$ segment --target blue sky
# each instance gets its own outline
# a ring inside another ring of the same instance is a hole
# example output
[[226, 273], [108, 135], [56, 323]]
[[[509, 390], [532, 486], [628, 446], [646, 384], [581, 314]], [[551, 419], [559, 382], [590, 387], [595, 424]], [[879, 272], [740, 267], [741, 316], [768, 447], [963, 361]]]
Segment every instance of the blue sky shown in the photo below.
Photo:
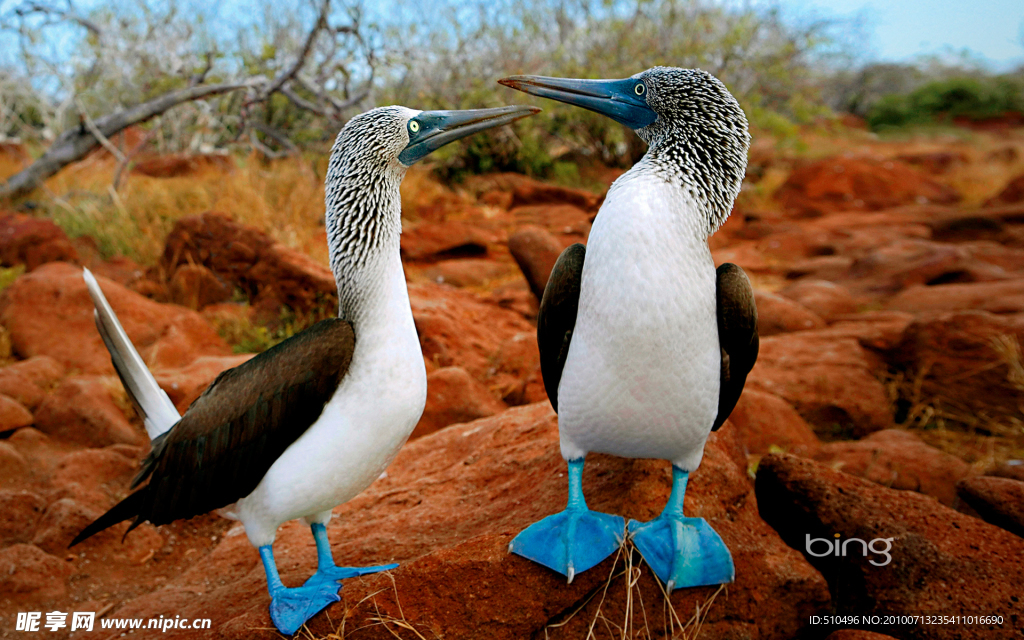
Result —
[[[812, 15], [823, 17], [857, 17], [864, 23], [861, 32], [866, 37], [860, 61], [910, 61], [921, 55], [958, 53], [966, 49], [995, 71], [1007, 71], [1024, 64], [1024, 0], [752, 0], [757, 5], [778, 4], [792, 19], [803, 20]], [[229, 18], [236, 9], [236, 0], [223, 0], [215, 10], [206, 12], [209, 17]], [[16, 42], [0, 34], [0, 61], [6, 61], [17, 55]], [[79, 0], [75, 3], [83, 10], [102, 5], [104, 0]], [[370, 8], [396, 4], [394, 0], [365, 0], [366, 6]], [[20, 0], [0, 0], [0, 13], [10, 10]], [[281, 6], [305, 4], [305, 0], [282, 0]], [[397, 0], [397, 5], [409, 7], [416, 3]], [[195, 0], [178, 0], [178, 4], [186, 6]], [[744, 2], [748, 0], [720, 0], [726, 2]]]
[[813, 12], [821, 16], [859, 16], [864, 20], [868, 39], [865, 58], [889, 61], [908, 61], [919, 55], [940, 54], [968, 49], [998, 71], [1009, 70], [1024, 63], [1024, 0], [778, 0], [787, 13], [798, 15]]

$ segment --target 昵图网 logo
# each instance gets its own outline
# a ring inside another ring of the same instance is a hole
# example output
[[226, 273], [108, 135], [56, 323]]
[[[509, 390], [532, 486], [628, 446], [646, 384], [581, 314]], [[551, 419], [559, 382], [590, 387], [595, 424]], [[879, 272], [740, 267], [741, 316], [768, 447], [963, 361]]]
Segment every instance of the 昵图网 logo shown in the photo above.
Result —
[[[870, 563], [879, 567], [888, 565], [892, 559], [891, 554], [893, 538], [878, 538], [868, 541], [858, 538], [852, 538], [841, 540], [841, 535], [837, 533], [834, 540], [823, 538], [811, 538], [810, 534], [806, 534], [805, 553], [818, 558], [829, 556], [846, 557], [850, 551], [848, 547], [853, 543], [854, 545], [852, 553], [861, 552], [863, 556], [867, 557], [869, 552], [885, 557], [884, 562], [877, 562], [875, 558], [868, 559]], [[876, 548], [876, 542], [881, 547], [884, 543], [884, 548]], [[817, 552], [813, 549], [816, 544], [819, 551]], [[824, 551], [820, 550], [824, 544]]]

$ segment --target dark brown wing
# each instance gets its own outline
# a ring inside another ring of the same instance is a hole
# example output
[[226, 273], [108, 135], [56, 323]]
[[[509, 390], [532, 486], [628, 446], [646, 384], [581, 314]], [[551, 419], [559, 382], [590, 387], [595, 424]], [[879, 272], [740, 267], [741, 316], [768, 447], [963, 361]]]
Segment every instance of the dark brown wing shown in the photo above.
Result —
[[548, 398], [557, 413], [557, 391], [577, 317], [582, 271], [585, 255], [585, 246], [577, 243], [565, 249], [558, 258], [549, 277], [539, 308], [537, 331], [542, 375]]
[[342, 319], [327, 319], [218, 376], [171, 430], [157, 438], [133, 487], [148, 479], [148, 483], [91, 524], [75, 540], [73, 544], [134, 515], [136, 524], [147, 520], [157, 525], [201, 514], [233, 503], [252, 492], [276, 459], [317, 420], [350, 366], [355, 340], [351, 325]]
[[742, 392], [746, 378], [756, 360], [759, 348], [759, 340], [757, 328], [757, 312], [752, 288], [748, 278], [739, 266], [725, 262], [717, 270], [717, 315], [722, 362], [721, 367], [721, 386], [718, 413], [712, 430], [718, 430], [732, 412]]

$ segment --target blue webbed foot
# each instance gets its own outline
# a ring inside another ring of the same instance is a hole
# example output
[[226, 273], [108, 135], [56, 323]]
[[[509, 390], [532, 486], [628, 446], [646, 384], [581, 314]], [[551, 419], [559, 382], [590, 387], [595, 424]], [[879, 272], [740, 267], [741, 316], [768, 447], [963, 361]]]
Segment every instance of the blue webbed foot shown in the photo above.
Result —
[[630, 520], [629, 531], [632, 540], [649, 566], [670, 591], [676, 588], [681, 588], [729, 583], [734, 580], [735, 570], [731, 555], [720, 535], [702, 518], [688, 518], [683, 515], [683, 502], [688, 474], [673, 466], [673, 490], [665, 509], [659, 517], [647, 523]]
[[571, 583], [575, 575], [593, 567], [616, 551], [624, 540], [625, 522], [622, 517], [592, 511], [587, 508], [581, 486], [583, 459], [569, 461], [569, 497], [567, 509], [533, 524], [514, 538], [509, 547], [509, 551], [546, 566], [568, 577]]
[[680, 588], [728, 583], [734, 580], [735, 572], [731, 554], [718, 533], [702, 518], [663, 515], [645, 524], [631, 519], [629, 524], [630, 534], [634, 543], [647, 563], [669, 590]]
[[337, 593], [342, 587], [335, 581], [330, 580], [313, 582], [312, 577], [304, 586], [296, 588], [280, 587], [272, 592], [272, 600], [270, 606], [270, 616], [274, 624], [283, 634], [292, 635], [297, 632], [307, 620], [329, 605], [340, 600]]
[[324, 567], [319, 568], [316, 574], [309, 579], [306, 584], [310, 584], [313, 580], [319, 576], [323, 576], [323, 579], [334, 581], [338, 581], [350, 578], [381, 572], [398, 568], [399, 564], [393, 564], [363, 567], [340, 567], [336, 566]]
[[625, 526], [623, 517], [591, 511], [587, 509], [572, 510], [568, 509], [533, 524], [514, 538], [509, 547], [510, 551], [546, 566], [567, 576], [570, 583], [576, 574], [587, 570], [598, 564], [617, 550], [622, 543]]
[[337, 581], [359, 576], [371, 574], [397, 568], [399, 564], [393, 564], [363, 567], [338, 567], [334, 562], [331, 552], [325, 526], [321, 523], [312, 523], [311, 530], [316, 544], [318, 559], [318, 568], [316, 573], [306, 582], [307, 586], [315, 580]]

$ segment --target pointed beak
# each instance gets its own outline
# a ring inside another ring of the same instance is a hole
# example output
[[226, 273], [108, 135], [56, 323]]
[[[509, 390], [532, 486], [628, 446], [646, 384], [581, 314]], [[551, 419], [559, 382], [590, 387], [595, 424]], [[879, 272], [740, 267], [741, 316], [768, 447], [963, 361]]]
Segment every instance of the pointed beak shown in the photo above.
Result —
[[539, 76], [526, 76], [520, 75], [500, 79], [499, 83], [530, 94], [556, 100], [581, 107], [604, 115], [635, 130], [650, 125], [657, 119], [657, 115], [648, 105], [646, 99], [646, 88], [642, 81], [635, 78], [629, 78], [618, 80], [596, 80], [555, 78]]
[[497, 108], [466, 110], [423, 111], [413, 119], [419, 129], [415, 132], [410, 129], [410, 141], [398, 157], [404, 165], [410, 166], [430, 153], [453, 141], [490, 128], [501, 126], [540, 112], [540, 108], [527, 106], [510, 106]]

